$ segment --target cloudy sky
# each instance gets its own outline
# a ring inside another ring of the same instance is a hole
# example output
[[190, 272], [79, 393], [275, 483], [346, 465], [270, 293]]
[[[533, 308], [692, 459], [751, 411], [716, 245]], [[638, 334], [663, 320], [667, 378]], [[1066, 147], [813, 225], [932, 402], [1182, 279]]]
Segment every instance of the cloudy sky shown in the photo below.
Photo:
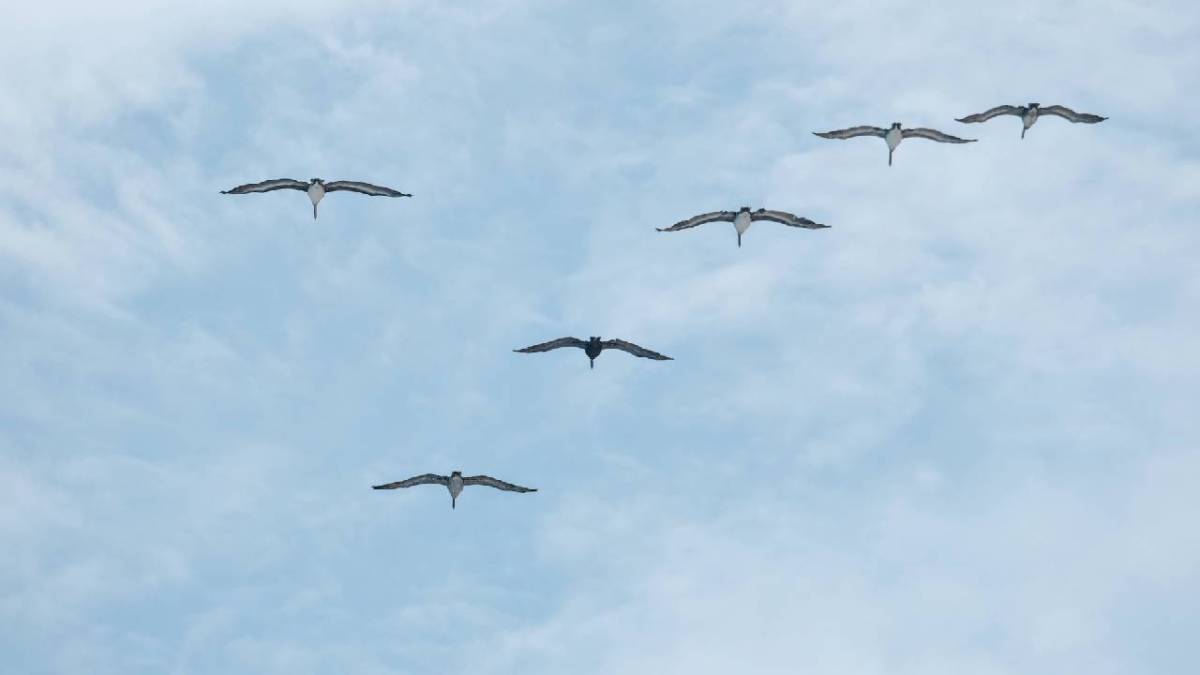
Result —
[[[879, 2], [316, 2], [48, 2], [8, 8], [0, 40], [0, 374], [0, 654], [12, 674], [803, 673], [839, 675], [1147, 675], [1192, 672], [1200, 623], [1200, 415], [1200, 239], [1199, 8], [1192, 2]], [[416, 194], [403, 200], [332, 194], [315, 222], [302, 193], [219, 196], [233, 184], [279, 177], [371, 180]], [[746, 205], [789, 210], [833, 226], [821, 232], [755, 224], [739, 250], [728, 224], [663, 235], [653, 230], [697, 213]], [[971, 146], [905, 142], [890, 169], [880, 140], [822, 141], [809, 132], [895, 121], [980, 139]], [[376, 493], [370, 485], [455, 468], [539, 487], [528, 496], [470, 488], [453, 511], [443, 488]], [[605, 352], [592, 372], [579, 351], [518, 356], [510, 349], [565, 335], [623, 337], [676, 357], [661, 363]], [[967, 127], [953, 117], [1032, 100], [1110, 116], [1096, 127], [1046, 118], [1022, 140], [1015, 117]]]

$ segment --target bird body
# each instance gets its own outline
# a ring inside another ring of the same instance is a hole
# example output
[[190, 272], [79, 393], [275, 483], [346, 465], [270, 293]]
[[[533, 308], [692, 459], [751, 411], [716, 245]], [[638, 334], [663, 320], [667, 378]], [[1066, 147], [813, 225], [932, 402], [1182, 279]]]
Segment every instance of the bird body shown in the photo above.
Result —
[[466, 485], [483, 485], [506, 491], [525, 493], [538, 491], [534, 488], [524, 487], [503, 481], [484, 475], [464, 477], [460, 471], [454, 471], [448, 476], [433, 474], [424, 474], [400, 481], [372, 487], [377, 490], [405, 488], [427, 484], [437, 484], [446, 486], [452, 497], [452, 509], [456, 507], [456, 501]]
[[314, 179], [307, 189], [307, 194], [312, 202], [314, 219], [317, 219], [317, 208], [318, 204], [324, 197], [326, 192], [322, 181]]
[[1044, 115], [1049, 115], [1061, 117], [1073, 123], [1081, 123], [1094, 124], [1105, 120], [1108, 118], [1088, 113], [1079, 113], [1060, 105], [1042, 106], [1038, 103], [1032, 102], [1024, 106], [1000, 105], [983, 112], [956, 119], [959, 123], [981, 123], [1001, 115], [1013, 115], [1021, 118], [1023, 126], [1020, 138], [1024, 138], [1026, 132]]
[[292, 179], [276, 179], [241, 185], [229, 190], [223, 190], [220, 194], [243, 194], [273, 191], [283, 189], [292, 189], [306, 192], [312, 203], [314, 220], [317, 216], [317, 205], [328, 192], [349, 191], [372, 196], [409, 197], [413, 195], [400, 192], [390, 188], [357, 181], [338, 181], [326, 182], [319, 178], [313, 178], [307, 183]]
[[572, 337], [565, 337], [512, 351], [520, 353], [532, 353], [543, 352], [565, 347], [575, 347], [583, 349], [589, 360], [590, 368], [594, 368], [594, 360], [606, 349], [616, 349], [627, 352], [639, 357], [657, 360], [673, 360], [672, 358], [623, 340], [617, 339], [603, 340], [599, 337], [591, 337], [586, 341]]
[[959, 144], [976, 142], [976, 139], [964, 139], [929, 128], [903, 128], [899, 122], [895, 122], [887, 129], [871, 126], [859, 126], [827, 132], [813, 132], [818, 136], [823, 138], [843, 140], [860, 136], [876, 136], [884, 139], [889, 149], [888, 164], [892, 165], [894, 151], [904, 139], [914, 137], [932, 140], [937, 142]]
[[744, 206], [737, 211], [720, 211], [701, 214], [677, 223], [667, 228], [655, 228], [661, 232], [670, 232], [693, 228], [705, 223], [716, 222], [731, 222], [734, 226], [737, 233], [737, 243], [740, 248], [742, 235], [746, 232], [754, 221], [768, 220], [794, 227], [809, 229], [826, 229], [830, 227], [787, 212], [778, 211], [761, 208], [755, 211], [751, 211], [749, 206]]
[[741, 237], [750, 226], [752, 222], [751, 214], [748, 207], [745, 207], [736, 214], [733, 224], [737, 232], [738, 246], [741, 247]]

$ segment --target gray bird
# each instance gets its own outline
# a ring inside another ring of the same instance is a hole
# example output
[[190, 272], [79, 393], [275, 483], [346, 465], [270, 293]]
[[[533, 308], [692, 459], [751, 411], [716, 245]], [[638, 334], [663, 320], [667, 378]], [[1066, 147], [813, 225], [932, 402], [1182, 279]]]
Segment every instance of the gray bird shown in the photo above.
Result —
[[463, 477], [461, 471], [455, 471], [449, 476], [433, 474], [423, 474], [401, 481], [380, 485], [373, 486], [373, 489], [380, 490], [406, 488], [418, 485], [435, 484], [447, 486], [452, 498], [452, 509], [456, 507], [456, 500], [463, 490], [464, 486], [477, 485], [483, 485], [502, 490], [523, 493], [538, 491], [533, 488], [528, 488], [509, 483], [484, 475]]
[[721, 221], [733, 223], [737, 233], [737, 243], [740, 248], [742, 235], [750, 226], [753, 221], [766, 220], [781, 223], [789, 226], [810, 229], [826, 229], [830, 226], [817, 223], [813, 221], [787, 212], [771, 210], [761, 208], [755, 211], [751, 211], [749, 206], [743, 206], [739, 211], [720, 211], [701, 214], [679, 222], [667, 228], [655, 228], [661, 232], [672, 232], [693, 228], [702, 224]]
[[327, 183], [319, 178], [313, 178], [307, 183], [292, 179], [277, 179], [237, 186], [229, 190], [223, 190], [220, 194], [241, 194], [265, 192], [283, 189], [299, 190], [307, 193], [312, 203], [314, 220], [317, 216], [317, 206], [327, 192], [350, 191], [371, 196], [408, 197], [413, 196], [389, 188], [356, 181], [335, 181]]
[[1078, 113], [1063, 106], [1055, 105], [1042, 107], [1039, 103], [1030, 103], [1026, 106], [1016, 106], [1006, 105], [998, 106], [983, 112], [956, 119], [959, 123], [980, 123], [1002, 115], [1012, 115], [1021, 117], [1023, 125], [1021, 136], [1023, 140], [1026, 131], [1032, 127], [1041, 115], [1050, 115], [1062, 117], [1073, 123], [1081, 123], [1093, 124], [1101, 122], [1108, 118], [1088, 113]]
[[923, 138], [940, 142], [958, 144], [976, 142], [977, 139], [964, 139], [935, 130], [927, 128], [914, 128], [902, 129], [900, 122], [895, 122], [887, 129], [871, 126], [859, 126], [828, 132], [812, 132], [817, 136], [829, 139], [838, 139], [842, 140], [860, 136], [876, 136], [882, 138], [886, 141], [889, 150], [888, 165], [892, 166], [892, 155], [903, 139], [912, 137]]
[[590, 367], [594, 369], [594, 361], [604, 349], [618, 349], [640, 357], [658, 360], [673, 360], [672, 358], [623, 340], [613, 339], [602, 341], [600, 337], [591, 337], [586, 341], [572, 337], [564, 337], [558, 339], [530, 346], [525, 348], [512, 350], [519, 353], [529, 353], [544, 352], [565, 347], [576, 347], [584, 350], [590, 361]]

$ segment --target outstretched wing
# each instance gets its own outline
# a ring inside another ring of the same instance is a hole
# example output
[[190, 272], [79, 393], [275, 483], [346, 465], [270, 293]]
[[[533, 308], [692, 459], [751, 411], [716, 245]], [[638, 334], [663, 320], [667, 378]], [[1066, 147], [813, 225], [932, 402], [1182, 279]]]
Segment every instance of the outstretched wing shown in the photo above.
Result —
[[977, 123], [986, 121], [998, 116], [1005, 115], [1013, 115], [1020, 116], [1024, 114], [1024, 109], [1017, 106], [1005, 105], [1001, 105], [980, 113], [969, 115], [963, 118], [957, 118], [956, 121], [963, 123]]
[[379, 186], [363, 182], [351, 181], [335, 181], [323, 184], [326, 192], [345, 191], [351, 191], [372, 196], [405, 197], [412, 197], [412, 195], [400, 192], [387, 187]]
[[701, 214], [679, 222], [667, 228], [656, 228], [656, 230], [661, 232], [676, 231], [692, 228], [706, 223], [722, 221], [727, 222], [733, 222], [737, 214], [733, 211], [720, 211]]
[[751, 214], [751, 220], [767, 220], [784, 224], [790, 226], [811, 229], [817, 229], [828, 228], [829, 226], [817, 223], [806, 218], [797, 216], [791, 213], [773, 210], [768, 210], [764, 208], [756, 211]]
[[656, 360], [673, 360], [672, 358], [637, 345], [620, 339], [613, 339], [601, 341], [601, 349], [616, 349], [624, 351], [639, 357], [648, 358]]
[[514, 352], [527, 353], [543, 352], [565, 347], [573, 347], [584, 348], [588, 342], [572, 337], [561, 338], [534, 345], [520, 349], [513, 350]]
[[520, 486], [493, 478], [485, 475], [476, 476], [464, 477], [463, 482], [464, 486], [475, 485], [483, 485], [506, 491], [512, 491], [522, 493], [533, 492], [537, 489]]
[[309, 184], [304, 182], [292, 179], [276, 179], [241, 185], [228, 190], [221, 191], [221, 194], [239, 194], [265, 192], [282, 189], [291, 189], [303, 191], [307, 191]]
[[964, 143], [975, 142], [977, 139], [965, 139], [950, 135], [936, 130], [925, 128], [907, 128], [902, 130], [902, 134], [903, 138], [918, 137], [945, 143]]
[[1068, 108], [1058, 105], [1039, 107], [1039, 115], [1055, 115], [1066, 119], [1073, 123], [1083, 123], [1094, 124], [1105, 120], [1108, 118], [1097, 115], [1086, 113], [1078, 113]]
[[381, 485], [371, 486], [376, 490], [404, 488], [426, 484], [434, 484], [447, 485], [449, 480], [448, 476], [444, 476], [433, 474], [423, 474], [405, 480]]
[[872, 136], [885, 137], [887, 133], [885, 129], [877, 127], [876, 126], [857, 126], [844, 129], [826, 132], [813, 132], [816, 136], [829, 139], [846, 139], [861, 136]]

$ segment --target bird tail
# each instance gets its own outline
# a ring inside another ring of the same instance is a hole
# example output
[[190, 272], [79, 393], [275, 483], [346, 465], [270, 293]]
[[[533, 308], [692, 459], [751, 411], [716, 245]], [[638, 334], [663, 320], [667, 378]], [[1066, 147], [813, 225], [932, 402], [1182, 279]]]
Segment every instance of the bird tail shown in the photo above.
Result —
[[741, 243], [742, 233], [738, 231], [737, 236], [737, 243], [738, 247], [741, 247]]
[[889, 152], [888, 165], [892, 166], [893, 155], [894, 151], [893, 149], [889, 148]]
[[452, 495], [452, 509], [455, 509], [456, 507], [456, 497]]
[[1023, 139], [1027, 130], [1026, 126], [1025, 128], [1024, 126], [1021, 133], [1021, 138]]
[[313, 205], [313, 216], [315, 220], [317, 217], [317, 205], [315, 202]]
[[589, 361], [589, 365], [590, 369], [594, 369], [594, 358], [590, 358]]

